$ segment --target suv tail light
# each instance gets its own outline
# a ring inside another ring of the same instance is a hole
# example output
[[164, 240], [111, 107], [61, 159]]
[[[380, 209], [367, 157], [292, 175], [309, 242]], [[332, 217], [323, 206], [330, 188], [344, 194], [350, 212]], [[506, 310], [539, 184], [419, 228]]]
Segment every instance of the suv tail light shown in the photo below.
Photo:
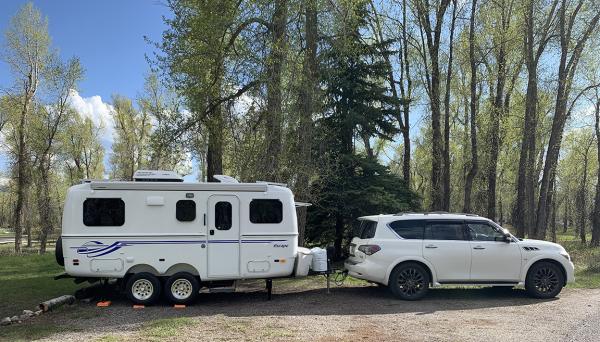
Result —
[[358, 247], [358, 250], [366, 254], [367, 255], [371, 255], [381, 250], [381, 247], [378, 245], [362, 245]]

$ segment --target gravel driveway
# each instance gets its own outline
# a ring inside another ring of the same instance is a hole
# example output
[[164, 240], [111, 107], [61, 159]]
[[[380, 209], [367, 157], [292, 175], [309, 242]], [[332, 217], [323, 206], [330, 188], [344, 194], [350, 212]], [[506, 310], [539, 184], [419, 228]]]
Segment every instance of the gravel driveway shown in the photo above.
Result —
[[97, 308], [92, 304], [79, 304], [75, 307], [39, 317], [36, 323], [65, 325], [77, 331], [51, 335], [46, 340], [75, 341], [106, 338], [110, 340], [138, 340], [152, 338], [146, 333], [156, 319], [183, 317], [183, 323], [161, 336], [161, 340], [201, 339], [207, 341], [220, 340], [282, 340], [324, 341], [341, 340], [347, 341], [368, 340], [440, 341], [499, 341], [516, 340], [539, 341], [596, 341], [600, 324], [600, 289], [565, 289], [556, 300], [536, 300], [527, 297], [523, 290], [465, 289], [432, 289], [425, 299], [415, 302], [395, 300], [384, 287], [349, 285], [333, 289], [327, 295], [320, 280], [301, 287], [275, 281], [273, 301], [267, 301], [260, 283], [248, 284], [237, 293], [201, 294], [197, 303], [184, 309], [175, 309], [165, 304], [134, 310], [126, 300], [115, 300], [110, 308]]

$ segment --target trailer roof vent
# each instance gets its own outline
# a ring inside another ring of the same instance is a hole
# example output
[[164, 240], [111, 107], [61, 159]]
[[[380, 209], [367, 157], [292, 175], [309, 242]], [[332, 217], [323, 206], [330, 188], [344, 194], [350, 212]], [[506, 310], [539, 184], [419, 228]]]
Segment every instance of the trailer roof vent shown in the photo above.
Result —
[[173, 171], [151, 170], [137, 170], [134, 174], [133, 179], [137, 182], [183, 182], [183, 178], [180, 175]]
[[239, 183], [239, 181], [233, 177], [225, 175], [214, 175], [213, 177], [221, 183]]

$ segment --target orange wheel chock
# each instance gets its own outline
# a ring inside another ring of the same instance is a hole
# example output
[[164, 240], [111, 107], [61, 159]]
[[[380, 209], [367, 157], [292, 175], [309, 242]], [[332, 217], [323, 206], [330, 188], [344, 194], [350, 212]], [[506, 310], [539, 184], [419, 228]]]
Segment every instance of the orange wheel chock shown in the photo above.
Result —
[[111, 305], [111, 301], [101, 301], [97, 303], [97, 307], [109, 307]]
[[133, 305], [133, 309], [141, 309], [145, 308], [145, 305]]
[[173, 307], [176, 309], [181, 309], [186, 308], [186, 305], [180, 304], [175, 304]]

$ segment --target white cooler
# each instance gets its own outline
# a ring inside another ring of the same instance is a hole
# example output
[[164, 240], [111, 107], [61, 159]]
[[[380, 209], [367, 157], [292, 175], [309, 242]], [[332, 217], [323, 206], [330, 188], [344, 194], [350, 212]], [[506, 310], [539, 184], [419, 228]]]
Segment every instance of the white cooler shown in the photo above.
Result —
[[308, 275], [310, 266], [311, 266], [313, 255], [312, 257], [311, 250], [301, 247], [297, 247], [297, 255], [295, 265], [295, 271], [294, 273], [296, 277], [304, 277]]

